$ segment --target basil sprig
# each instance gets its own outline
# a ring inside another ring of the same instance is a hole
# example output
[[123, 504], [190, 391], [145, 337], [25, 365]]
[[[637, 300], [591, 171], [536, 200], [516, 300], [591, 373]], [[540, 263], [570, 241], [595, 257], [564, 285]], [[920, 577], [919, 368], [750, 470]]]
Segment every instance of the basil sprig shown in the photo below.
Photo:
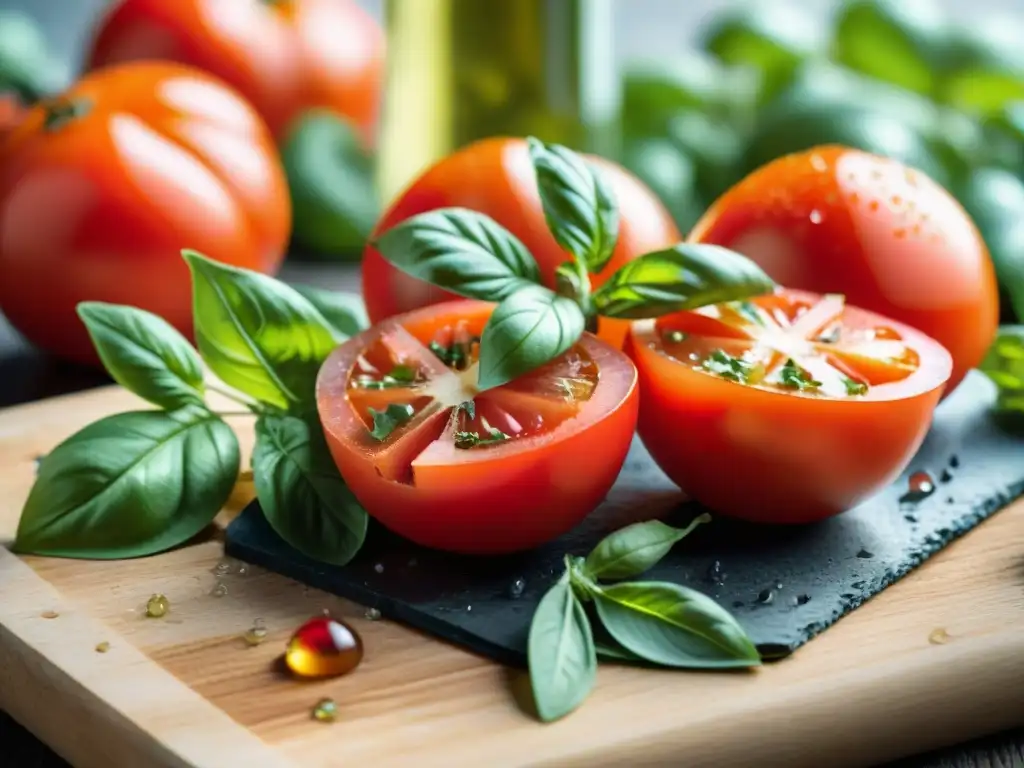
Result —
[[442, 208], [408, 218], [380, 234], [374, 244], [385, 259], [407, 274], [462, 296], [499, 303], [481, 335], [478, 386], [481, 390], [497, 387], [540, 366], [570, 349], [585, 330], [595, 330], [599, 317], [636, 319], [653, 317], [725, 301], [741, 300], [772, 291], [776, 285], [758, 266], [738, 253], [714, 245], [682, 244], [638, 257], [607, 277], [596, 291], [591, 290], [592, 276], [606, 270], [619, 238], [619, 211], [610, 186], [592, 162], [566, 148], [529, 138], [527, 145], [547, 226], [568, 259], [546, 276], [518, 237], [485, 215], [462, 208]]
[[[238, 403], [243, 412], [257, 416], [253, 468], [254, 487], [270, 526], [289, 544], [312, 559], [331, 564], [347, 563], [362, 546], [368, 516], [345, 485], [332, 460], [319, 424], [310, 416], [315, 406], [315, 379], [321, 363], [335, 345], [366, 324], [355, 298], [323, 291], [310, 292], [311, 300], [272, 278], [212, 261], [194, 251], [182, 253], [193, 273], [195, 323], [199, 352], [163, 319], [137, 308], [90, 302], [78, 307], [103, 363], [115, 381], [159, 408], [107, 416], [74, 434], [45, 456], [21, 515], [14, 547], [19, 552], [74, 558], [107, 559], [146, 556], [180, 545], [209, 525], [226, 502], [240, 476], [240, 450], [234, 430], [206, 402], [207, 393], [214, 390]], [[204, 369], [204, 365], [231, 388], [220, 387]]]
[[564, 572], [541, 600], [531, 622], [528, 645], [530, 677], [537, 713], [544, 722], [564, 717], [579, 706], [595, 685], [597, 658], [618, 662], [693, 669], [726, 669], [760, 666], [759, 652], [736, 619], [712, 599], [692, 589], [669, 582], [641, 581], [606, 584], [602, 581], [638, 576], [660, 561], [674, 545], [711, 518], [702, 514], [682, 530], [656, 521], [633, 524], [608, 535], [584, 558], [566, 556]]

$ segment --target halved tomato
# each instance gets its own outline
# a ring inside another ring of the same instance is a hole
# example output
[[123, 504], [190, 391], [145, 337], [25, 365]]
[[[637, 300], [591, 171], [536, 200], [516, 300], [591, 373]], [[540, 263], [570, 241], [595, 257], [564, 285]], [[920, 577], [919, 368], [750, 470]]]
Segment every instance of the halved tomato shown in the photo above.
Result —
[[588, 333], [564, 355], [505, 386], [481, 392], [476, 389], [479, 337], [495, 305], [483, 302], [459, 301], [430, 306], [380, 323], [341, 345], [325, 362], [317, 382], [318, 410], [332, 454], [344, 479], [370, 515], [395, 532], [421, 545], [460, 553], [481, 554], [511, 552], [533, 548], [573, 528], [602, 501], [622, 467], [636, 425], [637, 407], [636, 369], [623, 353]]
[[658, 465], [687, 493], [714, 511], [758, 522], [799, 523], [820, 520], [848, 509], [893, 481], [908, 465], [924, 438], [952, 367], [951, 356], [939, 343], [908, 326], [845, 304], [843, 297], [782, 290], [748, 301], [716, 305], [634, 324], [625, 347], [639, 369], [641, 399], [638, 433]]

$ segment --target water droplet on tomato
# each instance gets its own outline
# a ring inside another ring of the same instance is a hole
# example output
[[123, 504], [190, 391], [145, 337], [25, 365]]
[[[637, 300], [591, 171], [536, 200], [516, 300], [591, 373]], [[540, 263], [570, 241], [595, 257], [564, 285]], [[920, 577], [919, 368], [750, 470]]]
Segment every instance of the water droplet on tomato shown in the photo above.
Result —
[[811, 211], [809, 218], [810, 218], [811, 223], [816, 225], [821, 223], [823, 220], [823, 216], [820, 211], [815, 209]]
[[336, 619], [318, 617], [308, 621], [297, 630], [289, 641], [285, 654], [285, 663], [292, 672], [301, 677], [314, 678], [334, 677], [348, 673], [358, 666], [363, 656], [363, 646], [359, 635], [348, 625]]
[[516, 578], [509, 587], [508, 592], [509, 599], [519, 599], [524, 593], [527, 584], [523, 578]]
[[774, 599], [774, 592], [771, 588], [766, 588], [759, 593], [757, 597], [757, 601], [762, 604], [766, 605], [772, 603]]
[[899, 500], [901, 504], [912, 504], [920, 502], [934, 493], [935, 489], [935, 484], [933, 478], [928, 472], [923, 471], [919, 471], [911, 474], [908, 480], [908, 490]]
[[857, 553], [856, 557], [863, 559], [869, 559], [874, 557], [873, 553], [867, 550], [862, 548]]

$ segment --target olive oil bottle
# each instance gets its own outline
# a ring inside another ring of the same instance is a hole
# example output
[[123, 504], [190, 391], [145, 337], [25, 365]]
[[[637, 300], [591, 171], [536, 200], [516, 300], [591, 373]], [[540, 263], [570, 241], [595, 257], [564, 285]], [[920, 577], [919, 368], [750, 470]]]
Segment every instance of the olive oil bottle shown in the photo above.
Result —
[[428, 165], [470, 142], [490, 136], [531, 136], [604, 155], [614, 151], [619, 89], [613, 49], [612, 0], [387, 0], [385, 10], [389, 65], [380, 140], [378, 184], [385, 205]]

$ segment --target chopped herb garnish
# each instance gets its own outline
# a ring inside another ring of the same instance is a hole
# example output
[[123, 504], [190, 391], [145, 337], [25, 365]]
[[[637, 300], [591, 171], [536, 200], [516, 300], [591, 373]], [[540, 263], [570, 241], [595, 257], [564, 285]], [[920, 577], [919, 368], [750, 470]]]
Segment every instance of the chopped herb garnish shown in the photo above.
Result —
[[462, 370], [466, 368], [469, 361], [469, 352], [474, 343], [479, 343], [480, 338], [475, 336], [463, 343], [454, 343], [449, 346], [445, 346], [435, 341], [431, 341], [427, 348], [434, 354], [446, 365], [457, 370]]
[[461, 449], [468, 449], [476, 446], [496, 444], [510, 439], [510, 436], [496, 429], [491, 428], [489, 436], [483, 437], [477, 432], [461, 431], [455, 433], [454, 438], [455, 447]]
[[355, 378], [353, 383], [355, 387], [362, 389], [379, 390], [401, 387], [407, 387], [416, 382], [417, 372], [414, 368], [406, 365], [396, 365], [391, 371], [380, 379], [376, 379], [368, 375], [361, 375]]
[[378, 411], [372, 408], [367, 409], [373, 420], [373, 427], [370, 432], [371, 436], [378, 441], [385, 441], [395, 429], [411, 420], [415, 413], [414, 408], [409, 404], [396, 404], [392, 403], [383, 411]]
[[396, 382], [405, 384], [412, 383], [416, 380], [417, 374], [416, 370], [410, 366], [404, 364], [400, 364], [393, 367], [386, 377]]
[[846, 377], [844, 380], [847, 394], [852, 396], [863, 395], [868, 391], [868, 386], [865, 382], [858, 381], [852, 378]]
[[795, 363], [794, 359], [788, 359], [782, 368], [780, 372], [781, 377], [780, 386], [800, 390], [802, 391], [816, 389], [821, 387], [821, 382], [812, 379], [809, 373]]
[[455, 416], [457, 417], [460, 412], [464, 412], [469, 420], [474, 420], [476, 417], [475, 400], [468, 400], [456, 406]]
[[749, 301], [740, 301], [733, 305], [736, 312], [751, 322], [762, 327], [765, 323], [760, 311], [756, 305]]
[[669, 342], [678, 343], [685, 341], [687, 337], [687, 334], [678, 330], [672, 330], [665, 333], [665, 337]]
[[755, 367], [754, 365], [740, 358], [735, 357], [720, 349], [716, 349], [703, 361], [702, 367], [706, 370], [729, 380], [744, 383], [748, 382]]

